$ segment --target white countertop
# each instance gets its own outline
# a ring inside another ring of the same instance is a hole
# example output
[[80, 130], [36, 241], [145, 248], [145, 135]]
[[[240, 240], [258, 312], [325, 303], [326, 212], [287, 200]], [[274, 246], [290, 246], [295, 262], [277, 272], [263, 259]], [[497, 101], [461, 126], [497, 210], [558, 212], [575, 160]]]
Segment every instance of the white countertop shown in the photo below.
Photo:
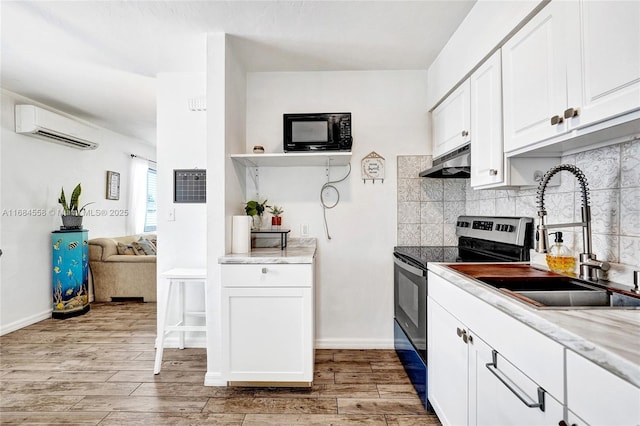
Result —
[[287, 247], [283, 250], [277, 247], [253, 248], [251, 252], [247, 253], [230, 253], [218, 258], [218, 263], [224, 264], [296, 264], [313, 263], [316, 252], [316, 242], [315, 238], [299, 239], [293, 238], [289, 240]]
[[441, 276], [461, 289], [490, 304], [501, 311], [515, 318], [571, 350], [640, 388], [640, 309], [622, 309], [600, 308], [556, 310], [542, 310], [536, 309], [480, 284], [476, 280], [447, 267], [446, 264], [429, 262], [428, 269]]

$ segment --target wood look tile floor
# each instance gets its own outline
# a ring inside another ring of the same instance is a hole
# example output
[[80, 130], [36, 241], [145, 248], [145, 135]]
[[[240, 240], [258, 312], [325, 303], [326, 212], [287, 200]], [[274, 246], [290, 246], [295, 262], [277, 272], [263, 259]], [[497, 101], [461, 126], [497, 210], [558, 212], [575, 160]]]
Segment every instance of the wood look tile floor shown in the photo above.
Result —
[[243, 388], [209, 387], [203, 385], [206, 368], [205, 349], [165, 349], [161, 374], [154, 376], [153, 371], [156, 325], [156, 305], [149, 303], [94, 303], [87, 315], [61, 320], [46, 320], [0, 337], [0, 424], [175, 425], [213, 424], [220, 425], [441, 425], [436, 415], [426, 413], [393, 350], [317, 350], [314, 382], [312, 388]]

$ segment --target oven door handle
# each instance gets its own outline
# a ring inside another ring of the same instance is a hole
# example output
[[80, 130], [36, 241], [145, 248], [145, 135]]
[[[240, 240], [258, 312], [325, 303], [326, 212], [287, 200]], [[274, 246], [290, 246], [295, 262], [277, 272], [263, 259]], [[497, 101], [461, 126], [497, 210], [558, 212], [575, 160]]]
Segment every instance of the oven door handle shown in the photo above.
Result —
[[426, 276], [426, 270], [414, 267], [415, 266], [410, 265], [399, 258], [394, 253], [394, 262], [397, 266], [406, 271], [414, 275], [419, 276]]

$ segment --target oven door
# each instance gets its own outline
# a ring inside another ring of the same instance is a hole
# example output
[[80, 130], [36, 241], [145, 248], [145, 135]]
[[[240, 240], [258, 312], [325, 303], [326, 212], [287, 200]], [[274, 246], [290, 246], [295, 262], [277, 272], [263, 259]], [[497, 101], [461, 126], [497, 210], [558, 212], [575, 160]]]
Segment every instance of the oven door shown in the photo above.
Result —
[[427, 359], [427, 352], [426, 348], [427, 338], [427, 317], [426, 313], [427, 297], [427, 283], [426, 270], [421, 269], [409, 264], [401, 259], [394, 252], [394, 313], [396, 321], [405, 333], [426, 365]]

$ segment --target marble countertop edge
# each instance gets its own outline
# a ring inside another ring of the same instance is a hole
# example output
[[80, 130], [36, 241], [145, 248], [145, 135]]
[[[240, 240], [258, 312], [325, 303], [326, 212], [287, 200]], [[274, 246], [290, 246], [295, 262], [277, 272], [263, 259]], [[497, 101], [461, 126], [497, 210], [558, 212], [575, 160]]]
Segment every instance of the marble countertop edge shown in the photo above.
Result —
[[[610, 309], [595, 309], [539, 310], [492, 291], [471, 278], [440, 263], [429, 263], [428, 268], [456, 286], [529, 326], [548, 337], [637, 387], [640, 387], [640, 343], [636, 343], [634, 349], [634, 337], [629, 335], [629, 330], [636, 330], [640, 336], [640, 310]], [[599, 327], [607, 330], [598, 331]]]
[[316, 255], [316, 239], [307, 238], [299, 240], [293, 238], [284, 250], [279, 247], [275, 247], [253, 248], [251, 252], [247, 253], [229, 253], [218, 258], [218, 263], [223, 264], [304, 264], [313, 263]]

